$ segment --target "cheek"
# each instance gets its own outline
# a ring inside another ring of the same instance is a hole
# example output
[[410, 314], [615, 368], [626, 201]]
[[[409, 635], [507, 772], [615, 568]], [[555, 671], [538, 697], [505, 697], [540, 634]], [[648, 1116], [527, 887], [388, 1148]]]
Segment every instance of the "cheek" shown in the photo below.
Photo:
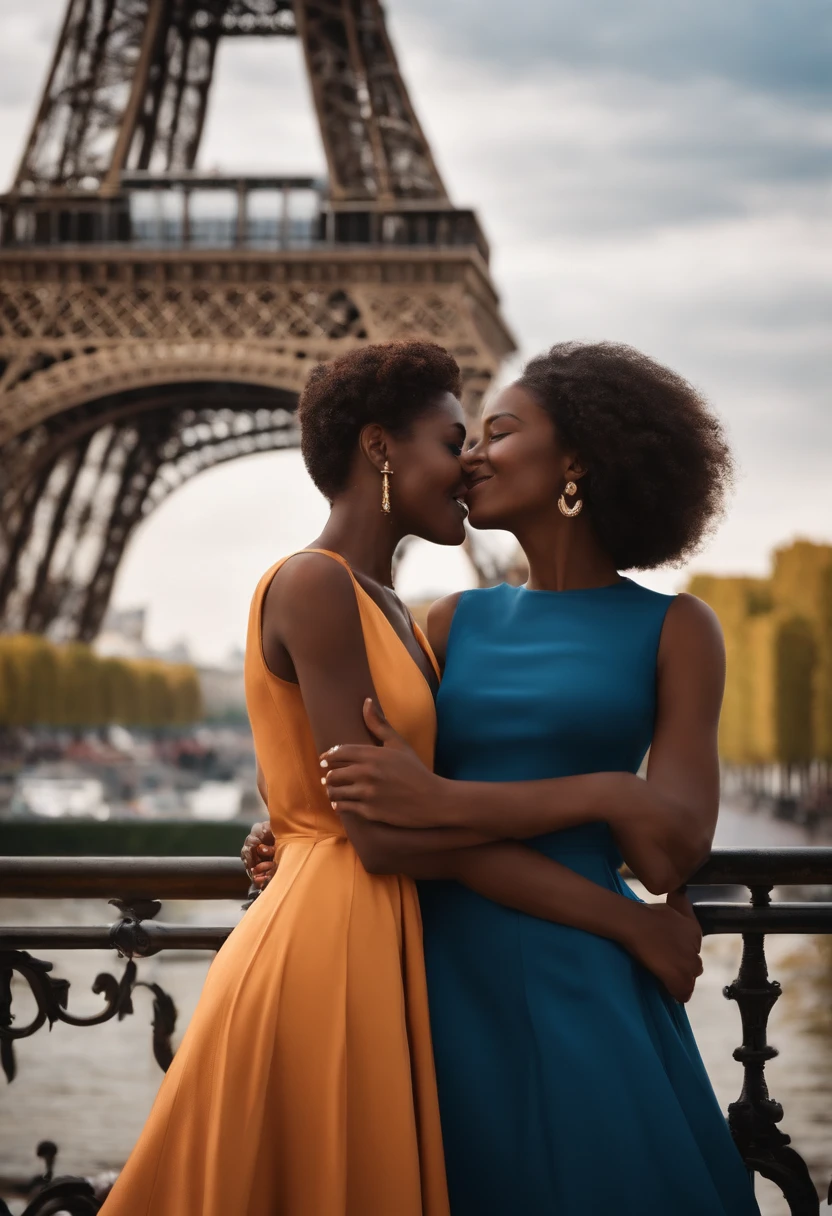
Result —
[[441, 466], [434, 462], [423, 461], [411, 469], [403, 473], [399, 489], [411, 509], [421, 515], [428, 512], [444, 497], [447, 486], [447, 480], [443, 475]]
[[500, 486], [524, 501], [533, 500], [551, 496], [555, 489], [555, 458], [545, 445], [536, 445], [524, 438], [513, 443], [510, 439], [497, 444], [489, 454], [490, 463], [500, 479]]
[[530, 462], [527, 474], [527, 484], [529, 495], [534, 497], [535, 501], [550, 501], [558, 492], [553, 460], [538, 456]]
[[440, 494], [446, 494], [459, 483], [461, 476], [460, 467], [457, 459], [449, 452], [444, 455], [441, 453], [429, 461], [425, 462], [424, 471], [424, 484], [433, 488]]

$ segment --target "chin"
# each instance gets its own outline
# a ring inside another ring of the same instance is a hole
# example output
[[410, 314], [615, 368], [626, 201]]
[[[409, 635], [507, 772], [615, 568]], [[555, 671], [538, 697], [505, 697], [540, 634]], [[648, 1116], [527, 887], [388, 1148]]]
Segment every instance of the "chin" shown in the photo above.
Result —
[[465, 532], [464, 521], [460, 519], [452, 524], [421, 533], [424, 539], [432, 543], [444, 546], [459, 546], [465, 541]]
[[469, 509], [468, 524], [476, 530], [502, 528], [504, 525], [497, 519], [484, 510]]
[[440, 537], [436, 538], [435, 543], [447, 546], [459, 546], [464, 543], [465, 537], [465, 529], [463, 524], [458, 525], [460, 526], [446, 532]]

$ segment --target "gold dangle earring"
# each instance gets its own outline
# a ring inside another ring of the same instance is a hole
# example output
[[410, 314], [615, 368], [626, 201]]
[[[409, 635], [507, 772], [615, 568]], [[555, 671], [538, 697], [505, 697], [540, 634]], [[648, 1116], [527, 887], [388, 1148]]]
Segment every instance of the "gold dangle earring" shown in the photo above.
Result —
[[577, 494], [578, 490], [577, 485], [571, 480], [567, 482], [563, 492], [558, 500], [558, 508], [563, 515], [568, 518], [574, 518], [581, 512], [583, 504], [583, 499], [578, 499], [571, 507], [567, 504], [565, 496], [573, 496]]
[[390, 484], [390, 478], [393, 474], [393, 470], [389, 467], [389, 461], [385, 460], [385, 464], [381, 470], [382, 478], [382, 502], [381, 509], [384, 514], [389, 515], [391, 511]]

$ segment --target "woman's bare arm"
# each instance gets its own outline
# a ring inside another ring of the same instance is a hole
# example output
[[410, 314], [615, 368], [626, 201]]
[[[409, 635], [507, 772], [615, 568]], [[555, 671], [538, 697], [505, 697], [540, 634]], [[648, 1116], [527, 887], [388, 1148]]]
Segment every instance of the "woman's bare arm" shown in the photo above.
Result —
[[678, 596], [668, 611], [660, 645], [657, 668], [657, 711], [646, 781], [628, 773], [602, 773], [548, 781], [508, 784], [452, 782], [455, 810], [442, 821], [489, 833], [512, 824], [510, 835], [520, 839], [580, 823], [603, 820], [611, 826], [634, 873], [656, 894], [671, 890], [685, 882], [706, 857], [710, 849], [719, 806], [719, 769], [717, 733], [725, 679], [724, 647], [719, 623], [710, 609], [692, 596]]
[[365, 697], [376, 696], [367, 658], [355, 589], [348, 571], [333, 559], [318, 553], [297, 554], [277, 572], [265, 596], [262, 617], [262, 646], [267, 665], [275, 673], [286, 671], [287, 661], [297, 680], [317, 747], [322, 750], [344, 739], [361, 744], [372, 741], [359, 709]]
[[508, 842], [432, 852], [420, 851], [421, 837], [433, 835], [412, 829], [399, 829], [346, 813], [344, 818], [351, 821], [350, 837], [362, 841], [362, 853], [374, 873], [399, 873], [418, 879], [454, 879], [487, 899], [538, 918], [577, 928], [617, 942], [654, 974], [678, 1001], [689, 999], [702, 968], [699, 956], [702, 935], [689, 901], [681, 894], [670, 897], [667, 904], [647, 905], [606, 889], [523, 844]]
[[[341, 808], [381, 819], [392, 807], [392, 824], [404, 827], [437, 823], [475, 831], [493, 838], [508, 835], [520, 839], [588, 822], [605, 821], [612, 827], [627, 862], [652, 893], [664, 893], [681, 885], [706, 857], [712, 841], [719, 801], [717, 731], [724, 681], [724, 648], [718, 622], [709, 608], [691, 596], [679, 596], [668, 611], [658, 657], [657, 717], [646, 782], [629, 773], [609, 772], [537, 781], [506, 783], [453, 781], [439, 778], [394, 749], [344, 749], [330, 778], [331, 794]], [[442, 639], [435, 632], [431, 640], [443, 651]]]
[[[345, 826], [365, 866], [375, 873], [394, 873], [422, 879], [453, 878], [486, 898], [530, 915], [579, 928], [617, 942], [657, 977], [678, 1001], [688, 1000], [701, 969], [699, 954], [701, 934], [688, 901], [681, 896], [669, 898], [667, 905], [644, 905], [603, 888], [525, 846], [513, 843], [427, 852], [422, 849], [425, 839], [434, 833], [394, 828], [346, 813]], [[264, 887], [275, 872], [273, 837], [268, 822], [256, 825], [247, 838], [241, 855], [257, 887]]]
[[[408, 854], [413, 872], [453, 875], [488, 897], [548, 919], [557, 919], [611, 938], [638, 954], [681, 999], [687, 983], [695, 979], [691, 950], [697, 930], [680, 918], [662, 921], [648, 909], [593, 883], [519, 844], [464, 847], [481, 835], [439, 828], [433, 832], [411, 831], [397, 834], [396, 848]], [[337, 741], [344, 746], [370, 739], [360, 708], [363, 700], [375, 697], [354, 590], [347, 572], [325, 557], [310, 554], [294, 558], [291, 564], [280, 571], [266, 597], [263, 618], [263, 646], [267, 661], [273, 669], [285, 661], [284, 647], [295, 670], [317, 745], [324, 751]], [[345, 829], [367, 870], [406, 872], [409, 864], [402, 858], [391, 868], [390, 836], [348, 812], [343, 817]], [[424, 846], [442, 846], [432, 861]]]

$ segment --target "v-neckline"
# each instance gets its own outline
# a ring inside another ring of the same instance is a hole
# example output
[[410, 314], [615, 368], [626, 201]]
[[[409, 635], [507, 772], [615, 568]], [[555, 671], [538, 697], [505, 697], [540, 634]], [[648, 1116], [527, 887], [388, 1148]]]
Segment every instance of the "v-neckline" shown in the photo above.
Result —
[[351, 566], [342, 555], [330, 550], [320, 549], [306, 549], [301, 552], [316, 552], [328, 555], [336, 559], [348, 572], [357, 591], [361, 593], [379, 614], [387, 627], [404, 651], [424, 682], [434, 704], [441, 680], [441, 674], [438, 663], [427, 638], [407, 610], [411, 620], [411, 633], [420, 649], [427, 659], [437, 679], [436, 690], [432, 685], [426, 674], [383, 609], [361, 584]]
[[436, 688], [433, 687], [425, 672], [383, 609], [361, 584], [350, 567], [348, 567], [350, 573], [358, 590], [377, 611], [422, 678], [434, 702], [436, 698], [441, 680], [441, 676], [436, 659], [426, 637], [411, 616], [410, 631], [421, 651], [428, 661], [436, 677]]

